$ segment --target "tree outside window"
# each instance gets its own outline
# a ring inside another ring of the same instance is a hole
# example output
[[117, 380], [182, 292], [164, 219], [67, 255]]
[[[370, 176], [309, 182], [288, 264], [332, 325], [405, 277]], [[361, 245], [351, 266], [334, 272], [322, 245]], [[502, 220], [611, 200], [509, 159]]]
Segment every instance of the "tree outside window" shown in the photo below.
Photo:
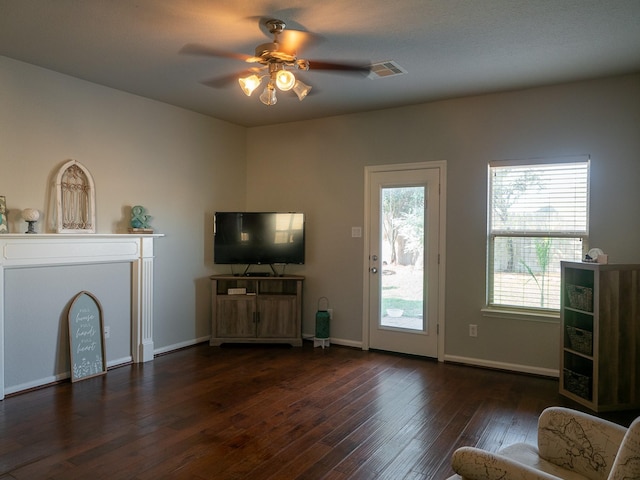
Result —
[[573, 158], [542, 163], [497, 163], [489, 165], [489, 196], [488, 283], [487, 302], [489, 306], [549, 310], [558, 310], [560, 305], [560, 260], [579, 261], [587, 247], [588, 223], [588, 158], [580, 159]]

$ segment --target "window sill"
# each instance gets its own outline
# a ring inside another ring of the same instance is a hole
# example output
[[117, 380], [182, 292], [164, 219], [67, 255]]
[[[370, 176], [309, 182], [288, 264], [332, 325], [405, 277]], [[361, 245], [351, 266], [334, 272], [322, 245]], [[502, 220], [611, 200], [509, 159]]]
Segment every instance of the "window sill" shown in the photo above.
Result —
[[560, 312], [546, 312], [526, 310], [511, 309], [491, 307], [486, 307], [481, 309], [482, 315], [485, 317], [511, 319], [515, 320], [532, 321], [550, 323], [558, 323], [560, 318]]

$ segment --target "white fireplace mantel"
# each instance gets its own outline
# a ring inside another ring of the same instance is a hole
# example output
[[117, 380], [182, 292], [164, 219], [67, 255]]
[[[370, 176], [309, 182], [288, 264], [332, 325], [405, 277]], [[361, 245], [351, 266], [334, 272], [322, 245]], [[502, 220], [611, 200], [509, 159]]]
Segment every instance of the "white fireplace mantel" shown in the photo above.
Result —
[[4, 378], [4, 315], [5, 269], [70, 265], [79, 265], [128, 262], [132, 263], [131, 295], [132, 359], [136, 363], [153, 360], [153, 254], [154, 239], [164, 235], [158, 234], [26, 234], [2, 234], [0, 238], [0, 400], [4, 398], [5, 385]]

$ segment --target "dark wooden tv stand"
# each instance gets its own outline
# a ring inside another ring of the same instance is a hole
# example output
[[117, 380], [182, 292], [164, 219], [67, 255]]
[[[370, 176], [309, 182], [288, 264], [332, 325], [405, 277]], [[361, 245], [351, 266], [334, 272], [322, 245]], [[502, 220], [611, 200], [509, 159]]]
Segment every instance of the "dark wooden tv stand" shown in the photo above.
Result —
[[288, 343], [294, 346], [302, 346], [302, 287], [304, 276], [282, 276], [260, 277], [224, 275], [211, 275], [211, 332], [210, 345], [218, 346], [224, 343]]

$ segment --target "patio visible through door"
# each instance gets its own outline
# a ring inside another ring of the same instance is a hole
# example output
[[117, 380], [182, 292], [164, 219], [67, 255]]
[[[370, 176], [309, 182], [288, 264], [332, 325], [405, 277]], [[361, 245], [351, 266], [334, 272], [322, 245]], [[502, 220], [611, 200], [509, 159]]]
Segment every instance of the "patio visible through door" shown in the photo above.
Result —
[[431, 357], [437, 357], [438, 351], [437, 321], [438, 309], [439, 176], [439, 168], [417, 168], [412, 169], [373, 171], [367, 171], [369, 188], [368, 249], [368, 327], [370, 348]]

